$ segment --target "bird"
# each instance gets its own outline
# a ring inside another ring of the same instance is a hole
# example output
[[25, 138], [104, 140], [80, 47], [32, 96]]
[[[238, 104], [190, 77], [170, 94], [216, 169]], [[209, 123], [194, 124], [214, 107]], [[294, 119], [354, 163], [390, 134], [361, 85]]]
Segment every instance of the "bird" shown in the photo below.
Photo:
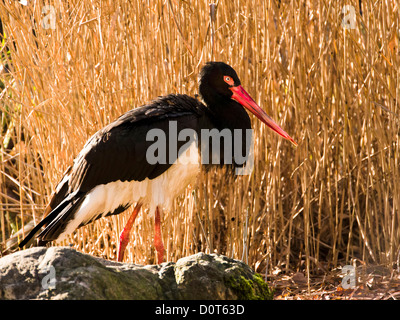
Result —
[[297, 144], [251, 97], [242, 86], [236, 71], [224, 62], [213, 61], [205, 63], [198, 76], [199, 94], [196, 98], [183, 94], [170, 94], [159, 97], [147, 104], [130, 110], [91, 136], [57, 185], [49, 203], [44, 212], [43, 218], [19, 244], [20, 249], [37, 239], [37, 245], [43, 246], [52, 241], [61, 240], [78, 228], [88, 224], [100, 218], [121, 213], [134, 205], [133, 211], [119, 237], [117, 260], [122, 262], [132, 226], [142, 206], [147, 205], [150, 213], [154, 213], [154, 244], [157, 254], [157, 263], [163, 263], [165, 250], [162, 239], [161, 222], [162, 211], [170, 209], [175, 198], [185, 191], [189, 184], [195, 184], [198, 176], [202, 170], [208, 171], [213, 167], [225, 167], [232, 175], [247, 164], [251, 146], [246, 142], [248, 132], [252, 133], [250, 117], [246, 109], [272, 130], [296, 146]]

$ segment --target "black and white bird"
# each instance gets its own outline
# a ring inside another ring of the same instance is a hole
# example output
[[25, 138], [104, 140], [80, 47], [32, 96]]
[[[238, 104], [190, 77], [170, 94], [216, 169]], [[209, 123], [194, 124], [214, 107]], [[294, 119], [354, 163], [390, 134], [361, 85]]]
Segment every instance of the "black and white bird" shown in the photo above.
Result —
[[[226, 166], [233, 170], [242, 167], [247, 163], [241, 159], [248, 156], [250, 147], [246, 140], [246, 133], [251, 127], [250, 118], [244, 108], [248, 110], [274, 131], [296, 145], [293, 139], [282, 129], [261, 109], [244, 89], [234, 69], [223, 62], [208, 62], [201, 70], [199, 78], [199, 93], [204, 103], [187, 95], [175, 94], [160, 97], [148, 104], [129, 111], [93, 135], [87, 142], [59, 183], [42, 219], [18, 246], [22, 248], [36, 236], [39, 245], [44, 245], [51, 241], [60, 240], [78, 228], [103, 217], [121, 213], [131, 206], [135, 205], [133, 212], [120, 236], [118, 255], [118, 262], [123, 259], [124, 251], [129, 239], [129, 232], [142, 205], [146, 204], [155, 217], [155, 229], [154, 244], [157, 251], [158, 264], [164, 261], [164, 248], [161, 235], [161, 210], [170, 208], [174, 199], [183, 192], [188, 185], [195, 182], [198, 175], [202, 169], [208, 170], [213, 165]], [[215, 148], [213, 136], [209, 132], [226, 133], [233, 139], [228, 142], [223, 138]], [[203, 139], [204, 133], [208, 133], [209, 140]], [[242, 157], [239, 162], [237, 153]], [[238, 153], [235, 147], [240, 149]]]

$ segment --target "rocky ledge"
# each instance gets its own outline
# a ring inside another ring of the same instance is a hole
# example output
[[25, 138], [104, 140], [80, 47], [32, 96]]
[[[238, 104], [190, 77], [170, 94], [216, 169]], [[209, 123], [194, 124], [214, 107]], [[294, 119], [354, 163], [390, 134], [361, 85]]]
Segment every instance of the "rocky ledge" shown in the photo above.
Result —
[[200, 253], [180, 259], [176, 263], [170, 262], [157, 265], [140, 265], [114, 262], [87, 255], [68, 247], [52, 247], [48, 248], [39, 247], [13, 253], [0, 259], [0, 299], [62, 299], [66, 300], [81, 299], [132, 299], [137, 300], [202, 299], [209, 300], [232, 299], [272, 299], [272, 293], [260, 275], [256, 273], [247, 265], [240, 261], [228, 258], [222, 255]]

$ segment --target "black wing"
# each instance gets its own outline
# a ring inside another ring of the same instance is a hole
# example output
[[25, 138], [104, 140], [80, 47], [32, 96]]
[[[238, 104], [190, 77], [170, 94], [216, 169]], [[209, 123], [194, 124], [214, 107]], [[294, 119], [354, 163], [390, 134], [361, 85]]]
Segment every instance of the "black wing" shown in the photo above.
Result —
[[[185, 95], [169, 95], [160, 98], [148, 105], [131, 110], [92, 136], [76, 159], [70, 173], [68, 193], [77, 192], [87, 192], [98, 185], [116, 181], [141, 181], [146, 178], [153, 179], [165, 172], [172, 165], [169, 161], [169, 151], [166, 147], [166, 163], [150, 163], [146, 158], [147, 149], [156, 141], [149, 140], [147, 136], [148, 132], [153, 129], [159, 129], [165, 133], [166, 141], [169, 142], [169, 127], [170, 121], [176, 121], [177, 132], [188, 127], [199, 131], [199, 120], [206, 112], [206, 107], [195, 99]], [[177, 141], [177, 151], [183, 145], [188, 141]]]

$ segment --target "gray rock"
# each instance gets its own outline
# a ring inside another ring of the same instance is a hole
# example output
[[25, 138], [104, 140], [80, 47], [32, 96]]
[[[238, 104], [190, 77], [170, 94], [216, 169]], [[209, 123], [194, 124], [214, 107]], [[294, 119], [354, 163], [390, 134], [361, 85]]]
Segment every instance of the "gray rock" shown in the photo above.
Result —
[[0, 299], [138, 299], [158, 300], [171, 299], [272, 299], [272, 293], [262, 278], [241, 261], [233, 260], [221, 255], [199, 253], [179, 260], [175, 263], [170, 262], [159, 265], [149, 265], [145, 266], [128, 263], [121, 263], [105, 260], [81, 253], [69, 247], [52, 247], [48, 248], [39, 247], [13, 253], [0, 259]]

